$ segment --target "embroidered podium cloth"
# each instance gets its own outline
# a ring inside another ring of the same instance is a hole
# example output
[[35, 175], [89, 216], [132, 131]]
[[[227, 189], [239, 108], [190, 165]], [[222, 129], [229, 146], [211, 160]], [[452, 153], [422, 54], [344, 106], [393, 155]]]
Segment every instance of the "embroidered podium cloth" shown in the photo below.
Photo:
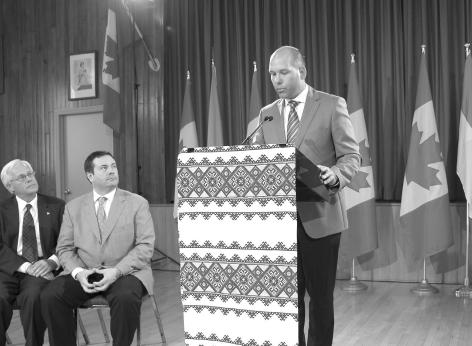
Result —
[[178, 220], [181, 274], [181, 293], [184, 315], [185, 345], [248, 345], [255, 346], [284, 345], [298, 345], [296, 201], [295, 186], [295, 149], [291, 146], [282, 148], [273, 145], [255, 146], [215, 147], [186, 149], [178, 156], [177, 185], [179, 199]]

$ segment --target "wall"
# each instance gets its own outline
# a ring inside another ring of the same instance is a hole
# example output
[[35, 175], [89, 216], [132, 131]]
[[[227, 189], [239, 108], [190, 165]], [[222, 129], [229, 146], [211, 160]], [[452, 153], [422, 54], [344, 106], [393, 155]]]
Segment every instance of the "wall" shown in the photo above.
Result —
[[[107, 1], [99, 0], [1, 0], [0, 5], [0, 33], [4, 38], [5, 93], [0, 96], [0, 166], [15, 157], [23, 158], [31, 162], [36, 171], [41, 191], [55, 196], [55, 165], [53, 151], [52, 131], [54, 111], [58, 109], [70, 109], [103, 104], [101, 80], [101, 70], [107, 14]], [[123, 76], [129, 83], [127, 103], [131, 111], [125, 115], [126, 128], [121, 134], [115, 134], [115, 154], [121, 170], [121, 186], [134, 191], [138, 191], [150, 201], [156, 203], [165, 199], [163, 137], [156, 135], [163, 130], [163, 74], [152, 72], [147, 65], [147, 57], [142, 43], [138, 41], [126, 49], [123, 58], [125, 62]], [[68, 54], [90, 50], [98, 51], [98, 71], [99, 85], [98, 98], [78, 101], [68, 101]], [[132, 11], [150, 49], [163, 65], [163, 0], [133, 2]], [[138, 84], [138, 114], [134, 114], [133, 89]], [[138, 187], [136, 165], [140, 166], [140, 183]], [[1, 188], [0, 198], [6, 197], [7, 192]]]

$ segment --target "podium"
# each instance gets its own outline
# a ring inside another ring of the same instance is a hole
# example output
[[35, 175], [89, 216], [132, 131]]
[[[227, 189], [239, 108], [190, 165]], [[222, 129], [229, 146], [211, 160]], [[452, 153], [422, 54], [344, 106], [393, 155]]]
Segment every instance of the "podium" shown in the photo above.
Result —
[[181, 276], [181, 294], [184, 316], [185, 345], [298, 345], [297, 244], [297, 222], [295, 180], [295, 148], [290, 146], [262, 145], [254, 146], [212, 147], [184, 149], [179, 155], [177, 164], [178, 218]]

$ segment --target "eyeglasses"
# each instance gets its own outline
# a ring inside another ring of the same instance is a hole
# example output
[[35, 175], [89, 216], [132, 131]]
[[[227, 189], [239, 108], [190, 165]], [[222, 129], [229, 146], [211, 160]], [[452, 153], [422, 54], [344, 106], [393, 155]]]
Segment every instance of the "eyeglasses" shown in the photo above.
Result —
[[25, 174], [21, 174], [16, 178], [12, 180], [17, 181], [21, 183], [25, 182], [27, 179], [31, 179], [31, 178], [35, 177], [35, 172], [33, 171]]

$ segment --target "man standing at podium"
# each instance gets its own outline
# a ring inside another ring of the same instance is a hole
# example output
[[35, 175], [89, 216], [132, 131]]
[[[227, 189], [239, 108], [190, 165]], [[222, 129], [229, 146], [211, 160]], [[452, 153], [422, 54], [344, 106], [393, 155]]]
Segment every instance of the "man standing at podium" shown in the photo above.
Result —
[[[277, 144], [286, 143], [293, 144], [297, 149], [297, 201], [298, 223], [297, 229], [298, 249], [299, 345], [332, 345], [334, 322], [333, 293], [334, 289], [341, 232], [348, 227], [346, 212], [341, 191], [350, 181], [359, 168], [361, 159], [344, 98], [317, 91], [305, 83], [307, 72], [303, 56], [297, 48], [284, 46], [277, 49], [270, 57], [269, 70], [272, 83], [280, 99], [260, 109], [260, 121], [266, 121], [254, 138], [253, 144]], [[310, 296], [308, 339], [306, 344], [304, 332], [305, 310], [304, 299], [305, 289]]]

